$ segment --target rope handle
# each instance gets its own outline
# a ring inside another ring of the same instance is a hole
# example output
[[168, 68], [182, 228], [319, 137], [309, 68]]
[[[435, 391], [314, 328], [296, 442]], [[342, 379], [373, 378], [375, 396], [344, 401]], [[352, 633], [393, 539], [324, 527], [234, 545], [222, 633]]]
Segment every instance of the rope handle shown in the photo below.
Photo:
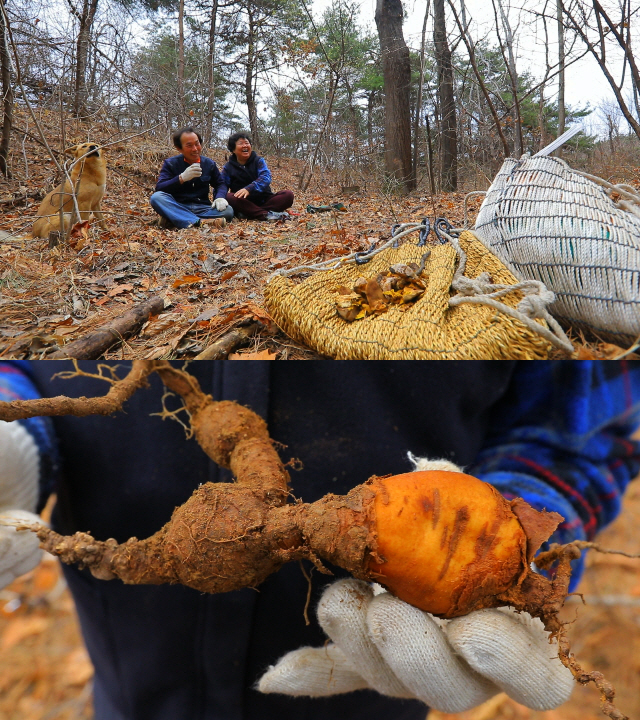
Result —
[[[466, 265], [466, 255], [455, 236], [443, 232], [458, 254], [459, 263], [452, 280], [451, 286], [458, 294], [450, 298], [449, 305], [454, 306], [462, 304], [481, 304], [490, 306], [522, 322], [526, 327], [542, 336], [556, 347], [568, 353], [573, 353], [574, 348], [559, 324], [546, 309], [555, 299], [555, 294], [547, 288], [545, 284], [536, 280], [526, 280], [513, 285], [493, 284], [488, 273], [483, 272], [476, 278], [469, 278], [463, 275]], [[524, 297], [515, 309], [496, 300], [516, 290], [522, 291]], [[535, 321], [536, 317], [545, 320], [550, 329], [546, 328]], [[472, 235], [482, 242], [477, 233], [467, 230]]]

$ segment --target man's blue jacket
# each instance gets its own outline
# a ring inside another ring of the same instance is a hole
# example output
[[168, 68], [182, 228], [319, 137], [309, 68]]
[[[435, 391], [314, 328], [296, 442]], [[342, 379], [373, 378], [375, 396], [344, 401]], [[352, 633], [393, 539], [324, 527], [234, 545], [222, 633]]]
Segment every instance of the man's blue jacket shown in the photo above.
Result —
[[181, 184], [178, 176], [191, 165], [185, 161], [184, 156], [180, 154], [166, 159], [163, 163], [156, 186], [155, 190], [169, 193], [179, 202], [183, 204], [201, 203], [210, 205], [209, 191], [210, 186], [214, 188], [214, 199], [226, 196], [226, 186], [222, 180], [220, 173], [215, 162], [209, 158], [202, 156], [200, 163], [203, 175]]

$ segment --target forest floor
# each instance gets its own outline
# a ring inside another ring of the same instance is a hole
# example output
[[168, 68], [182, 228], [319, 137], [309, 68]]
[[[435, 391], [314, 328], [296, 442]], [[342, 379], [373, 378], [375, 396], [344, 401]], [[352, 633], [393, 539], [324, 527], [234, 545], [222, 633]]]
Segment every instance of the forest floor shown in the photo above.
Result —
[[[173, 152], [167, 147], [140, 136], [115, 142], [113, 129], [98, 124], [91, 129], [69, 122], [62, 139], [57, 115], [41, 117], [50, 146], [56, 148], [90, 140], [111, 145], [106, 150], [108, 170], [107, 189], [103, 204], [109, 230], [104, 231], [96, 224], [79, 228], [69, 242], [50, 249], [48, 240], [30, 238], [30, 231], [41, 197], [59, 182], [51, 159], [32, 128], [24, 135], [27, 119], [18, 117], [16, 137], [24, 139], [20, 147], [17, 142], [10, 159], [14, 178], [0, 180], [0, 359], [45, 359], [61, 347], [86, 335], [154, 296], [164, 298], [164, 311], [152, 316], [139, 333], [102, 355], [107, 359], [189, 359], [236, 326], [258, 319], [259, 330], [233, 358], [311, 359], [320, 357], [312, 349], [290, 339], [272, 322], [262, 303], [265, 284], [272, 272], [343, 256], [389, 239], [394, 223], [419, 222], [425, 217], [446, 217], [456, 228], [463, 225], [465, 193], [447, 193], [432, 197], [424, 189], [401, 199], [382, 192], [378, 182], [359, 176], [355, 180], [318, 169], [306, 193], [297, 192], [292, 219], [282, 224], [236, 220], [222, 230], [192, 228], [178, 231], [161, 230], [155, 223], [157, 216], [148, 203], [162, 160]], [[273, 190], [296, 189], [304, 164], [301, 160], [266, 157], [274, 177]], [[615, 358], [623, 349], [573, 334], [577, 357]], [[311, 214], [306, 207], [342, 203], [345, 210]], [[468, 199], [469, 219], [472, 226], [482, 197]], [[640, 184], [640, 171], [626, 174], [625, 181]], [[219, 151], [208, 154], [221, 166], [226, 155]], [[343, 192], [344, 184], [360, 187], [353, 195]]]
[[[82, 642], [74, 606], [56, 559], [47, 556], [38, 567], [0, 592], [0, 719], [5, 720], [91, 720], [93, 667]], [[575, 595], [563, 610], [574, 654], [586, 670], [600, 670], [616, 688], [618, 708], [631, 718], [640, 718], [640, 560], [617, 555], [604, 555], [590, 552], [587, 558], [587, 568], [578, 590], [584, 594], [585, 605]], [[474, 710], [454, 715], [431, 711], [427, 720], [600, 720], [599, 695], [593, 686], [583, 687], [576, 685], [571, 700], [555, 710], [543, 712], [531, 711], [501, 693]], [[630, 487], [624, 499], [623, 511], [615, 522], [597, 537], [602, 547], [636, 553], [640, 550], [637, 529], [640, 519], [640, 477]]]

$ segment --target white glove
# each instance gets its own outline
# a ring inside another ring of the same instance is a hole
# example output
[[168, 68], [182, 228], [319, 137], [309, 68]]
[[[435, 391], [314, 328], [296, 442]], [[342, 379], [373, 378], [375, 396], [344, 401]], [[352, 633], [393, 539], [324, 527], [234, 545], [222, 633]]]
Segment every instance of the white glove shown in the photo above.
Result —
[[200, 163], [194, 163], [189, 165], [187, 169], [181, 173], [180, 177], [181, 177], [183, 182], [187, 182], [192, 179], [198, 177], [202, 176], [202, 171]]
[[221, 212], [225, 210], [228, 206], [228, 201], [224, 198], [216, 198], [212, 204], [212, 205], [217, 211]]
[[43, 553], [39, 547], [39, 540], [35, 534], [27, 530], [17, 531], [13, 525], [17, 522], [28, 524], [42, 521], [34, 512], [37, 504], [39, 484], [39, 453], [36, 443], [28, 431], [18, 422], [8, 423], [0, 420], [0, 589], [11, 583], [14, 579], [34, 568], [40, 561]]
[[376, 595], [370, 584], [347, 578], [330, 585], [321, 598], [317, 613], [319, 622], [333, 643], [320, 648], [301, 648], [284, 656], [262, 676], [257, 687], [260, 692], [319, 697], [369, 688], [393, 697], [420, 699], [430, 707], [448, 713], [462, 712], [482, 703], [500, 691], [529, 708], [543, 710], [554, 708], [568, 700], [574, 683], [571, 673], [558, 661], [556, 644], [551, 644], [541, 622], [506, 608], [481, 610], [449, 621], [437, 619], [383, 591]]

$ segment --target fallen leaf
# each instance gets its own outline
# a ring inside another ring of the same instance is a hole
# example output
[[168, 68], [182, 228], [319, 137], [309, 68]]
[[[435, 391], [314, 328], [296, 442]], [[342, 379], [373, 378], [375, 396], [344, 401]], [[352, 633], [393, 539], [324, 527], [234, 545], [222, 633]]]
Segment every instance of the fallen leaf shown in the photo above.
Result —
[[70, 233], [70, 237], [74, 238], [75, 237], [82, 237], [82, 236], [86, 237], [87, 233], [90, 223], [89, 221], [84, 221], [75, 224], [72, 228]]
[[172, 286], [174, 288], [178, 288], [184, 285], [196, 284], [202, 282], [203, 277], [198, 275], [185, 275], [173, 281]]
[[170, 345], [165, 345], [160, 347], [152, 349], [145, 357], [145, 359], [150, 360], [160, 359], [164, 355], [170, 351]]
[[275, 360], [278, 354], [267, 349], [266, 350], [250, 353], [233, 353], [228, 356], [228, 360]]
[[109, 290], [107, 294], [109, 297], [113, 297], [122, 293], [133, 290], [133, 285], [129, 284], [121, 284]]
[[54, 333], [54, 337], [63, 336], [74, 333], [78, 329], [77, 326], [66, 326], [62, 327], [58, 326]]
[[49, 620], [45, 617], [17, 617], [10, 622], [5, 629], [0, 640], [0, 650], [6, 651], [29, 636], [39, 634], [45, 631], [49, 625]]
[[62, 676], [62, 680], [65, 685], [72, 686], [83, 686], [94, 676], [94, 668], [85, 647], [78, 647], [66, 655], [62, 663], [63, 671]]
[[200, 322], [209, 321], [213, 317], [219, 313], [219, 308], [215, 306], [206, 310], [196, 317], [193, 322]]
[[233, 271], [229, 271], [223, 274], [220, 278], [221, 281], [225, 281], [235, 276], [238, 272], [239, 271], [235, 270]]

